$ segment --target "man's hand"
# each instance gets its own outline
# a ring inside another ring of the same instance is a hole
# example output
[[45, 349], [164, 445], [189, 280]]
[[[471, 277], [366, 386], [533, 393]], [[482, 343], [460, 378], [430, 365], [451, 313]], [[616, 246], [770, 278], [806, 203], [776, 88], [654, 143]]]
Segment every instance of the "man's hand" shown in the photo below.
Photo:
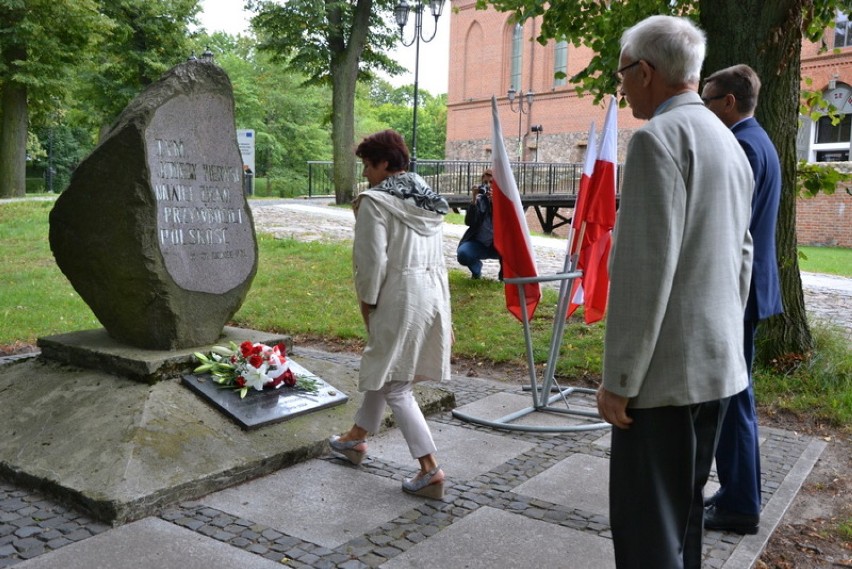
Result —
[[597, 402], [598, 412], [604, 420], [616, 427], [623, 429], [627, 429], [633, 421], [626, 412], [629, 399], [611, 392], [601, 386], [597, 392]]
[[376, 308], [376, 305], [371, 305], [366, 303], [362, 301], [359, 301], [360, 308], [363, 320], [366, 328], [369, 334], [369, 318], [370, 312]]

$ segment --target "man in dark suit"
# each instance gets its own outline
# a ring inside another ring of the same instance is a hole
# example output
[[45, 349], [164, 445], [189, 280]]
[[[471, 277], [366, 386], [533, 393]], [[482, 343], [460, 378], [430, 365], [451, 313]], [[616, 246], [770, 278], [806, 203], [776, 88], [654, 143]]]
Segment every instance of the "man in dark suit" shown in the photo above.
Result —
[[697, 90], [705, 49], [705, 34], [688, 19], [653, 15], [623, 33], [618, 73], [623, 93], [635, 117], [649, 121], [633, 134], [627, 152], [611, 262], [610, 306], [607, 317], [602, 383], [597, 396], [598, 411], [611, 424], [610, 517], [617, 568], [700, 568], [702, 559], [703, 489], [709, 475], [719, 430], [729, 398], [747, 388], [748, 376], [742, 350], [742, 322], [751, 274], [751, 237], [748, 230], [753, 179], [747, 158], [731, 132], [703, 105]]
[[754, 248], [751, 284], [744, 320], [744, 353], [749, 375], [749, 387], [731, 399], [723, 424], [716, 453], [716, 467], [721, 487], [717, 493], [706, 499], [705, 528], [753, 535], [758, 531], [761, 502], [761, 488], [758, 428], [751, 371], [754, 352], [754, 335], [759, 321], [782, 312], [775, 243], [775, 230], [781, 190], [781, 171], [776, 149], [763, 128], [753, 117], [761, 84], [756, 72], [747, 65], [736, 65], [716, 72], [706, 79], [702, 95], [705, 105], [731, 130], [745, 152], [753, 171], [755, 183], [750, 226]]

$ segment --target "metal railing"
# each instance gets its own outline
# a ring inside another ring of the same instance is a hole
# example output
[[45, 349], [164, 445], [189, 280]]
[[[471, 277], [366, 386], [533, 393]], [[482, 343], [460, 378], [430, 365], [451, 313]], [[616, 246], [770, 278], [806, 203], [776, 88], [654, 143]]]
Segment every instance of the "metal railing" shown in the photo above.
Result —
[[[545, 196], [549, 195], [576, 196], [582, 172], [583, 165], [570, 163], [513, 162], [511, 164], [520, 194], [528, 196]], [[432, 189], [443, 195], [464, 195], [469, 196], [472, 188], [479, 185], [482, 172], [491, 166], [491, 161], [466, 161], [426, 160], [420, 159], [417, 163], [417, 172], [425, 179]], [[308, 161], [308, 195], [334, 195], [334, 187], [331, 161]], [[353, 190], [355, 194], [366, 188], [366, 182], [357, 182]], [[360, 179], [361, 164], [356, 165], [356, 179]]]

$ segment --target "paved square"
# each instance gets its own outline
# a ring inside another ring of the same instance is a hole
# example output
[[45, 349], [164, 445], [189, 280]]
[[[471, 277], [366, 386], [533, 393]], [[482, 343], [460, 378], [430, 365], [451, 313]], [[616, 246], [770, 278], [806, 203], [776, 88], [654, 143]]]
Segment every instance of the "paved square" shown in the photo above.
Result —
[[608, 497], [609, 461], [603, 458], [582, 454], [574, 454], [515, 488], [516, 493], [597, 514], [608, 517]]
[[399, 482], [332, 461], [311, 460], [239, 486], [211, 494], [200, 500], [203, 504], [265, 525], [284, 533], [330, 548], [336, 547], [372, 528], [394, 519], [424, 501], [403, 493]]
[[[438, 460], [445, 473], [450, 479], [465, 480], [474, 478], [533, 448], [533, 443], [514, 440], [497, 434], [435, 422], [428, 423], [438, 450], [437, 454]], [[393, 429], [368, 441], [370, 455], [413, 469], [417, 467], [417, 461], [411, 455], [399, 429]]]
[[21, 569], [95, 569], [110, 568], [133, 569], [170, 568], [193, 569], [269, 569], [280, 568], [281, 564], [215, 540], [156, 518], [145, 518], [27, 561], [14, 565]]
[[382, 569], [489, 568], [513, 567], [518, 568], [536, 567], [609, 569], [615, 567], [611, 540], [557, 525], [527, 518], [521, 515], [499, 510], [486, 506], [479, 509], [425, 541], [381, 565]]

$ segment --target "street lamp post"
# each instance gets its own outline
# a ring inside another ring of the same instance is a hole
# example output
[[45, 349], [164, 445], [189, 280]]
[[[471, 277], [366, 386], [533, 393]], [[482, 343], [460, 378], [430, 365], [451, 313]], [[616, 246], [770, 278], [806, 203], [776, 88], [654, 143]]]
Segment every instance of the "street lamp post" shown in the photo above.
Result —
[[[534, 98], [534, 94], [532, 91], [525, 93], [521, 90], [519, 94], [513, 87], [509, 87], [507, 94], [510, 105], [510, 111], [518, 113], [519, 117], [518, 132], [518, 160], [523, 162], [522, 129], [522, 118], [524, 114], [529, 115]], [[514, 107], [514, 100], [518, 99], [517, 111]], [[523, 102], [526, 101], [526, 106]]]
[[539, 137], [541, 132], [543, 132], [543, 126], [539, 124], [537, 125], [532, 125], [531, 130], [533, 132], [536, 134], [536, 145], [535, 162], [538, 162], [539, 156]]
[[[419, 49], [421, 38], [424, 43], [432, 42], [437, 32], [437, 23], [442, 13], [445, 0], [429, 0], [428, 4], [434, 20], [434, 31], [428, 39], [423, 35], [423, 24], [422, 20], [424, 8], [423, 0], [417, 0], [412, 7], [406, 0], [401, 0], [394, 9], [395, 19], [399, 29], [400, 38], [403, 45], [407, 47], [415, 44], [415, 70], [413, 104], [412, 142], [411, 153], [411, 171], [416, 172], [416, 150], [418, 95], [419, 63]], [[414, 27], [414, 35], [410, 41], [406, 42], [404, 35], [404, 29], [408, 21], [409, 11], [414, 11], [415, 16]]]

